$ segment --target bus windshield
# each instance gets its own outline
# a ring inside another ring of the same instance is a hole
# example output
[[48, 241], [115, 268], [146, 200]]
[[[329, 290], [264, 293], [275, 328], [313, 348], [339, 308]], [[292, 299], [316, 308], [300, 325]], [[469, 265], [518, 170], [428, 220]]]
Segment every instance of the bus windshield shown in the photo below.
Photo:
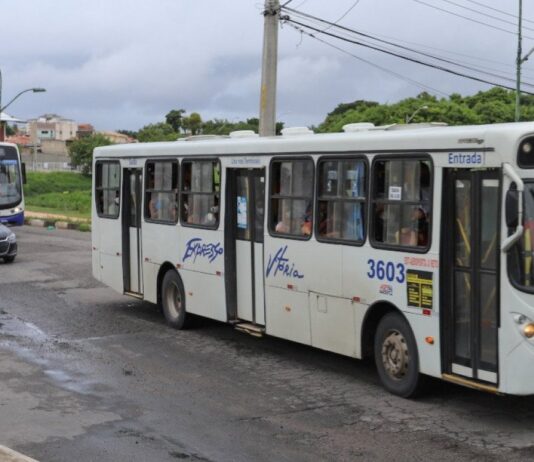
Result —
[[19, 204], [22, 198], [21, 191], [20, 171], [17, 159], [4, 159], [0, 158], [0, 207], [11, 207]]

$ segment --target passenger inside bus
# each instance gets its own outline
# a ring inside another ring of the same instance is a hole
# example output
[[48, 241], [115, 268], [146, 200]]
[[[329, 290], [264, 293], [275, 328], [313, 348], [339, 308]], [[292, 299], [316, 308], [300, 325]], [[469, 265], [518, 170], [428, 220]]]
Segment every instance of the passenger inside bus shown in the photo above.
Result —
[[304, 236], [310, 236], [312, 233], [312, 206], [310, 202], [307, 206], [306, 211], [304, 214], [300, 227], [301, 233]]

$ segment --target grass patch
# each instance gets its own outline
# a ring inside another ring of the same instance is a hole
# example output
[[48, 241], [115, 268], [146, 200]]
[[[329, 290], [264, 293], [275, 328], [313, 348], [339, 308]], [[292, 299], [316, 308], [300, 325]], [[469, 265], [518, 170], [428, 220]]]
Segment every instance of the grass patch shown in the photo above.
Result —
[[27, 183], [24, 187], [25, 199], [28, 210], [36, 212], [40, 212], [70, 216], [74, 218], [88, 218], [91, 214], [91, 178], [82, 175], [78, 173], [68, 172], [27, 172]]

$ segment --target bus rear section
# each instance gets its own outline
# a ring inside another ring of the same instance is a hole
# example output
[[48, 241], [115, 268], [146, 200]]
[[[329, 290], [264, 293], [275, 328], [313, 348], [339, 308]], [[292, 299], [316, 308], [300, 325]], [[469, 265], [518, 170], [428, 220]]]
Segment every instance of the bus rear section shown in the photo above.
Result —
[[7, 143], [0, 143], [0, 223], [10, 225], [23, 225], [24, 221], [24, 204], [22, 184], [23, 184], [23, 172], [21, 167], [20, 156], [16, 145]]

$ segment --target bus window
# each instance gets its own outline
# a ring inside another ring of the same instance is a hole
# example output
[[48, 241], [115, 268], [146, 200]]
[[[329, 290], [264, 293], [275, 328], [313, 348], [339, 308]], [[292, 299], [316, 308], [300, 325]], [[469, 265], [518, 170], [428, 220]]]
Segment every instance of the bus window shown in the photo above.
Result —
[[364, 218], [366, 194], [366, 163], [361, 159], [347, 159], [320, 160], [319, 165], [318, 206], [317, 225], [317, 236], [319, 240], [345, 241], [349, 242], [362, 243], [365, 238], [365, 225]]
[[310, 238], [312, 231], [313, 172], [314, 168], [312, 159], [293, 159], [289, 160], [274, 160], [271, 165], [271, 175], [270, 228], [270, 233], [303, 238]]
[[533, 256], [534, 228], [534, 183], [526, 181], [524, 191], [524, 220], [523, 224], [524, 228], [523, 235], [517, 242], [509, 253], [508, 262], [508, 269], [511, 280], [515, 285], [524, 290], [530, 292], [534, 292], [534, 260]]
[[218, 227], [219, 221], [219, 208], [221, 177], [219, 161], [209, 160], [187, 161], [182, 161], [181, 213], [181, 220], [183, 225], [188, 226], [195, 226], [213, 229]]
[[178, 198], [178, 165], [177, 161], [152, 161], [146, 163], [145, 176], [145, 219], [148, 221], [155, 221], [163, 223], [175, 224], [177, 222]]
[[372, 215], [373, 241], [381, 246], [427, 248], [429, 243], [431, 208], [431, 166], [429, 161], [402, 159], [400, 160], [378, 160], [373, 165], [373, 199]]
[[119, 216], [120, 200], [120, 164], [117, 162], [106, 162], [97, 162], [96, 167], [96, 177], [95, 186], [96, 206], [98, 217], [111, 218], [116, 218]]

